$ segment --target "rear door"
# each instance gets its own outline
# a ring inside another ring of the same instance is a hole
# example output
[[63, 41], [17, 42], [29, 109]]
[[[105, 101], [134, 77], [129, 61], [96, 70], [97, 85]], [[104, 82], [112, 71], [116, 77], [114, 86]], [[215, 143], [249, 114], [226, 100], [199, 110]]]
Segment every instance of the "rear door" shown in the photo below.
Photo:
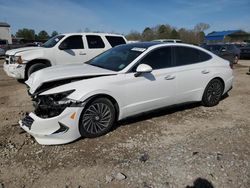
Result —
[[104, 52], [108, 49], [112, 47], [109, 46], [108, 48], [107, 44], [105, 44], [101, 36], [97, 35], [86, 35], [85, 38], [84, 43], [88, 49], [85, 55], [85, 57], [86, 61], [90, 61], [89, 60]]
[[231, 49], [230, 51], [229, 45], [222, 45], [220, 51], [220, 55], [222, 58], [227, 60], [233, 63], [234, 58], [234, 54], [233, 54]]
[[71, 35], [73, 36], [69, 36], [61, 42], [61, 44], [54, 50], [56, 50], [55, 55], [57, 64], [68, 64], [81, 63], [85, 62], [85, 60], [84, 56], [86, 53], [86, 49], [84, 48], [83, 41], [83, 36], [81, 35]]
[[182, 103], [192, 101], [199, 101], [203, 93], [205, 87], [211, 76], [211, 68], [209, 67], [211, 56], [205, 52], [195, 48], [190, 47], [178, 46], [173, 47], [174, 53], [174, 60], [177, 72], [176, 73], [176, 85], [177, 83], [176, 92], [176, 97], [177, 103]]

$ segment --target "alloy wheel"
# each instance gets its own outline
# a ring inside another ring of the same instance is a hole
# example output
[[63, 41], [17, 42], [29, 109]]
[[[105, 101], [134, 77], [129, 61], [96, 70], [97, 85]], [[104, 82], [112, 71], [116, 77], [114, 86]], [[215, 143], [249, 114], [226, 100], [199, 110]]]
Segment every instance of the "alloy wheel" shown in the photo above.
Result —
[[111, 111], [110, 106], [104, 103], [95, 103], [93, 104], [92, 104], [86, 109], [84, 114], [82, 118], [82, 125], [87, 132], [93, 134], [98, 134], [107, 129], [110, 124], [110, 123], [112, 120], [112, 115]]
[[213, 105], [217, 104], [220, 99], [222, 94], [222, 90], [221, 83], [218, 81], [217, 80], [213, 81], [208, 87], [207, 92], [207, 101], [212, 105]]

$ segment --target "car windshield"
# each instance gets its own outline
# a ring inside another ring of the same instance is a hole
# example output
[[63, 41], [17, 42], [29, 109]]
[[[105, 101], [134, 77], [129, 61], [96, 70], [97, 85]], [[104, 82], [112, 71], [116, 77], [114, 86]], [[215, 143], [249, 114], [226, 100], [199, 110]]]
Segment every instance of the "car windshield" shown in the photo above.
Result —
[[136, 47], [133, 45], [122, 45], [115, 47], [101, 54], [90, 61], [89, 64], [95, 66], [110, 70], [115, 71], [119, 71], [123, 69], [127, 66], [135, 59], [146, 50], [146, 48]]
[[58, 35], [50, 39], [42, 45], [42, 47], [49, 48], [53, 47], [65, 36], [63, 35]]
[[220, 50], [222, 46], [220, 45], [208, 45], [204, 47], [206, 49], [210, 51], [220, 51]]

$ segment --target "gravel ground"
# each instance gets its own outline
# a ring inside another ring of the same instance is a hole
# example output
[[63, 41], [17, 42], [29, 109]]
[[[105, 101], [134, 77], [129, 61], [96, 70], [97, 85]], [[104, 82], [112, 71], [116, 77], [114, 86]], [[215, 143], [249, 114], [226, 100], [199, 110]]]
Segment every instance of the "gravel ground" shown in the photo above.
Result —
[[26, 86], [6, 76], [2, 69], [3, 61], [0, 60], [0, 163], [0, 188], [31, 187], [59, 187], [63, 188], [96, 187], [126, 187], [130, 188], [141, 187], [147, 188], [152, 187], [188, 187], [245, 188], [250, 187], [250, 86], [250, 75], [246, 74], [250, 65], [250, 60], [241, 60], [234, 70], [235, 81], [233, 90], [229, 92], [229, 96], [222, 100], [216, 107], [208, 108], [195, 104], [166, 109], [138, 117], [131, 118], [125, 121], [119, 122], [115, 130], [104, 136], [94, 139], [80, 139], [70, 144], [58, 146], [42, 146], [36, 143], [33, 138], [19, 128], [17, 121], [26, 113], [32, 110], [31, 101], [26, 91]]

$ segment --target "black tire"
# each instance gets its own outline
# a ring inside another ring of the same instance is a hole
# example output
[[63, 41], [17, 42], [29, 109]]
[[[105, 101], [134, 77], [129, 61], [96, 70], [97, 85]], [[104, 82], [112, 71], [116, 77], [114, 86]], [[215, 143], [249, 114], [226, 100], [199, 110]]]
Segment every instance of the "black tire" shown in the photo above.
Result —
[[98, 137], [105, 134], [110, 131], [115, 121], [116, 112], [114, 107], [111, 101], [106, 98], [98, 98], [88, 103], [84, 109], [80, 117], [79, 124], [79, 129], [80, 133], [83, 137], [92, 138]]
[[220, 101], [223, 93], [224, 87], [222, 81], [218, 79], [214, 79], [210, 81], [206, 87], [206, 88], [204, 92], [202, 100], [202, 104], [205, 106], [210, 107], [217, 105]]
[[47, 67], [45, 64], [41, 63], [36, 63], [32, 65], [28, 68], [27, 73], [27, 80], [31, 74], [39, 70]]
[[234, 64], [237, 64], [239, 60], [239, 57], [236, 55], [234, 58]]

